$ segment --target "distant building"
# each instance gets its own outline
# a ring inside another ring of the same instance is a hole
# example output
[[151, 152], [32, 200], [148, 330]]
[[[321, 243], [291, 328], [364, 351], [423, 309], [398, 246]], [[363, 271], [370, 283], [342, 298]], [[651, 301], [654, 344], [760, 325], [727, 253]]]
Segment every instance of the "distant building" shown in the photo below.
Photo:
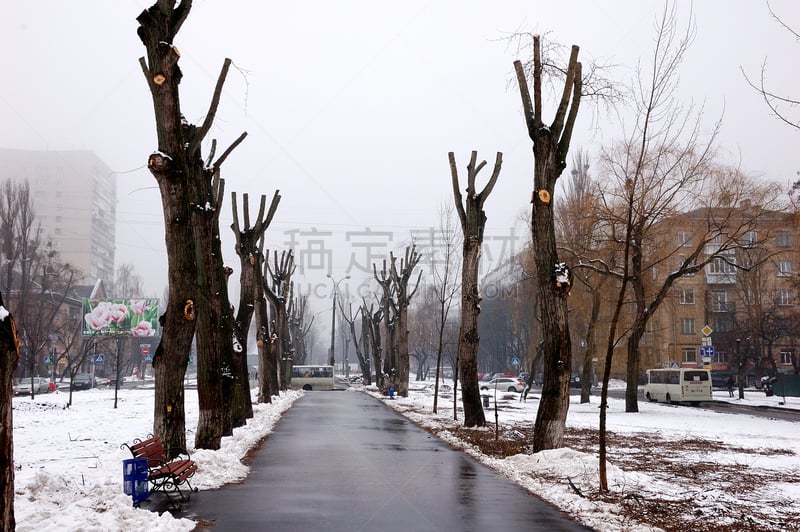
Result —
[[87, 282], [100, 279], [108, 286], [113, 286], [115, 265], [116, 183], [116, 174], [92, 151], [40, 151], [5, 149], [0, 148], [0, 182], [8, 178], [20, 182], [27, 180], [30, 186], [33, 205], [38, 219], [41, 223], [42, 244], [50, 242], [54, 250], [58, 251], [62, 261], [80, 269], [85, 273]]

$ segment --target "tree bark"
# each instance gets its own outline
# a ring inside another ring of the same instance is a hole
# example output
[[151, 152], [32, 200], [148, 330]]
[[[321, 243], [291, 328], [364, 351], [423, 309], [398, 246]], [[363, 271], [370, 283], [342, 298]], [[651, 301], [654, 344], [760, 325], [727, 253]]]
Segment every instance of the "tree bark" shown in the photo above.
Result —
[[6, 309], [0, 292], [0, 385], [2, 389], [0, 393], [0, 518], [2, 525], [1, 529], [11, 531], [15, 530], [14, 498], [13, 426], [12, 393], [13, 374], [19, 359], [19, 341], [17, 334], [14, 317]]
[[247, 360], [249, 332], [259, 299], [263, 297], [263, 277], [261, 273], [264, 262], [263, 249], [265, 232], [271, 222], [280, 200], [280, 194], [276, 191], [268, 212], [266, 212], [266, 196], [261, 196], [259, 211], [254, 225], [250, 227], [249, 195], [243, 194], [244, 228], [240, 225], [236, 192], [232, 193], [231, 199], [233, 214], [232, 229], [236, 239], [236, 252], [240, 259], [240, 301], [234, 325], [234, 347], [233, 358], [236, 377], [233, 384], [232, 395], [232, 421], [234, 428], [244, 425], [246, 419], [253, 417], [253, 411], [249, 380], [249, 370]]
[[462, 199], [458, 179], [455, 157], [452, 151], [448, 154], [451, 172], [451, 179], [455, 203], [463, 234], [462, 290], [461, 320], [458, 340], [457, 357], [460, 368], [464, 422], [465, 427], [485, 426], [485, 419], [478, 384], [478, 374], [477, 353], [479, 345], [478, 320], [481, 299], [478, 287], [478, 268], [486, 221], [486, 217], [483, 206], [496, 183], [502, 164], [502, 154], [498, 151], [493, 172], [487, 184], [479, 194], [474, 186], [478, 172], [486, 165], [486, 160], [477, 165], [477, 152], [473, 151], [467, 168], [468, 174], [467, 178], [466, 199]]
[[514, 64], [520, 89], [528, 134], [533, 142], [534, 164], [534, 189], [532, 197], [531, 225], [543, 341], [543, 353], [544, 379], [540, 405], [537, 412], [533, 445], [534, 452], [562, 446], [567, 413], [569, 406], [569, 382], [572, 361], [567, 302], [571, 281], [571, 275], [567, 266], [559, 261], [556, 244], [554, 215], [552, 201], [557, 180], [566, 166], [566, 158], [581, 95], [581, 64], [577, 61], [578, 47], [573, 45], [566, 73], [566, 80], [554, 121], [548, 127], [543, 122], [541, 104], [541, 86], [542, 68], [540, 38], [537, 34], [534, 39], [533, 103], [531, 99], [522, 64], [517, 60]]
[[410, 372], [410, 361], [408, 335], [408, 309], [410, 301], [417, 289], [422, 272], [419, 273], [415, 286], [409, 290], [409, 284], [413, 271], [421, 257], [413, 246], [406, 249], [405, 256], [402, 260], [398, 271], [396, 259], [390, 252], [391, 272], [391, 279], [394, 286], [394, 293], [396, 298], [397, 318], [395, 329], [397, 341], [397, 391], [400, 396], [407, 397]]
[[202, 170], [202, 163], [193, 159], [191, 171], [184, 146], [185, 142], [178, 89], [182, 74], [178, 65], [179, 54], [172, 44], [173, 39], [191, 9], [191, 1], [183, 1], [173, 10], [174, 3], [161, 0], [139, 15], [138, 34], [147, 49], [147, 62], [141, 57], [140, 63], [151, 92], [155, 114], [158, 150], [149, 157], [148, 166], [158, 184], [161, 194], [165, 225], [165, 238], [168, 261], [168, 298], [166, 311], [161, 317], [162, 335], [153, 357], [155, 380], [154, 422], [153, 432], [163, 440], [165, 448], [186, 448], [185, 431], [185, 412], [183, 382], [195, 329], [194, 300], [196, 296], [196, 274], [194, 242], [192, 232], [187, 177]]

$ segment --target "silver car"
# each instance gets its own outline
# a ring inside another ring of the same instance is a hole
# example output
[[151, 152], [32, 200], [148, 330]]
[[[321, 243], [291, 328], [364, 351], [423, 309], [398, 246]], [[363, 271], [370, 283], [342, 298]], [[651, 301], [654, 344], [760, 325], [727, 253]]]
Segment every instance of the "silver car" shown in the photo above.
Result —
[[511, 392], [522, 392], [525, 387], [525, 383], [519, 379], [506, 377], [502, 378], [495, 378], [487, 383], [480, 383], [480, 390], [491, 390], [489, 389]]
[[13, 386], [13, 395], [31, 395], [31, 386], [33, 385], [33, 390], [36, 394], [49, 392], [49, 378], [35, 377], [34, 376], [32, 384], [30, 377], [20, 379], [20, 382]]

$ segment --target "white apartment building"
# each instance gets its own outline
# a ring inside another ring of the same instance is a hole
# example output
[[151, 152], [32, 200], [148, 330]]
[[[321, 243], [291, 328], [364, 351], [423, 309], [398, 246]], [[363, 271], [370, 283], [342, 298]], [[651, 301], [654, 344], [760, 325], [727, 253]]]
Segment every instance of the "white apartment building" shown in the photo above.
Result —
[[0, 181], [10, 178], [21, 182], [27, 179], [30, 185], [34, 209], [41, 224], [41, 242], [45, 245], [49, 242], [58, 251], [62, 261], [81, 269], [86, 275], [84, 282], [91, 283], [101, 279], [107, 286], [113, 286], [115, 257], [116, 194], [116, 175], [93, 151], [37, 151], [0, 148]]

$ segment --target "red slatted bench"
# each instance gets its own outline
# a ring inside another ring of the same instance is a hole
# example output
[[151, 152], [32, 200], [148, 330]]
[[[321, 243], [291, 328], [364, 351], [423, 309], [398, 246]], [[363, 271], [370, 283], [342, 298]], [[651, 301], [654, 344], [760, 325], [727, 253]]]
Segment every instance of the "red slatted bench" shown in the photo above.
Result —
[[135, 458], [143, 458], [148, 460], [148, 478], [152, 487], [151, 492], [161, 491], [174, 503], [172, 495], [177, 494], [181, 500], [189, 500], [189, 492], [196, 492], [197, 488], [192, 487], [189, 480], [198, 469], [197, 465], [190, 457], [188, 451], [178, 448], [175, 458], [167, 459], [167, 454], [159, 437], [150, 435], [145, 440], [135, 439], [132, 444], [122, 444], [121, 448], [127, 448]]

